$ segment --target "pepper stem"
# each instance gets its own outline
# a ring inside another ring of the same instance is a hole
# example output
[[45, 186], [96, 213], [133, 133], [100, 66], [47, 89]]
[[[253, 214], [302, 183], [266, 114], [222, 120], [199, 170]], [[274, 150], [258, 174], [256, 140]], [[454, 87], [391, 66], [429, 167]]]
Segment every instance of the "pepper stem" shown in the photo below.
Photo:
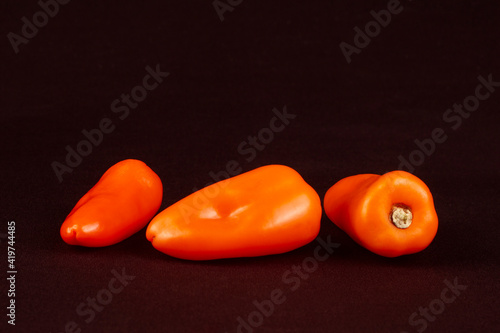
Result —
[[409, 206], [402, 204], [394, 204], [392, 207], [390, 215], [390, 219], [391, 221], [397, 228], [404, 229], [408, 228], [411, 225], [413, 216], [411, 209]]

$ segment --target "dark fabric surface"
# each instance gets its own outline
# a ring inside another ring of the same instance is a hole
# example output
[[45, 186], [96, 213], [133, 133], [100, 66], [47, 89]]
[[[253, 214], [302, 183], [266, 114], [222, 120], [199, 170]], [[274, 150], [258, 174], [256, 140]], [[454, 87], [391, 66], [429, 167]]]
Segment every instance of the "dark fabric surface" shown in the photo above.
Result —
[[[391, 1], [311, 1], [275, 2], [233, 1], [222, 22], [211, 1], [159, 1], [147, 4], [137, 1], [72, 1], [59, 7], [59, 12], [15, 53], [7, 34], [21, 34], [24, 15], [31, 21], [41, 7], [35, 0], [2, 2], [1, 123], [1, 238], [3, 271], [7, 272], [7, 221], [16, 222], [16, 326], [7, 325], [8, 283], [2, 282], [2, 332], [286, 332], [499, 332], [499, 230], [498, 219], [500, 87], [478, 88], [484, 99], [462, 116], [446, 111], [465, 100], [471, 104], [481, 77], [500, 82], [498, 11], [497, 1], [402, 1], [390, 22], [347, 62], [339, 43], [354, 44], [357, 26], [361, 29], [374, 18], [372, 11], [386, 10]], [[162, 210], [212, 180], [211, 173], [219, 173], [234, 159], [244, 172], [266, 164], [285, 164], [297, 170], [322, 198], [329, 187], [342, 178], [359, 173], [382, 173], [399, 168], [401, 158], [414, 161], [413, 172], [432, 189], [440, 226], [434, 242], [421, 253], [392, 259], [380, 257], [361, 248], [323, 215], [319, 237], [340, 244], [325, 261], [313, 263], [318, 240], [289, 253], [264, 257], [196, 262], [175, 259], [156, 251], [145, 238], [145, 229], [115, 246], [93, 249], [69, 246], [60, 239], [59, 229], [69, 211], [111, 165], [128, 157], [143, 160], [161, 177], [164, 187]], [[114, 129], [59, 182], [51, 164], [55, 161], [65, 164], [66, 146], [75, 149], [85, 137], [82, 131], [95, 129], [107, 117]], [[143, 83], [148, 67], [171, 73], [127, 113], [124, 102], [112, 103]], [[271, 119], [284, 108], [295, 117], [260, 150], [251, 147], [248, 139], [270, 126]], [[106, 304], [89, 311], [88, 301], [96, 297]], [[306, 264], [311, 273], [294, 273], [293, 267]], [[115, 276], [124, 274], [131, 277], [120, 284]], [[281, 290], [278, 304], [268, 306]], [[429, 143], [434, 131], [440, 142]], [[415, 140], [425, 143], [421, 153]]]

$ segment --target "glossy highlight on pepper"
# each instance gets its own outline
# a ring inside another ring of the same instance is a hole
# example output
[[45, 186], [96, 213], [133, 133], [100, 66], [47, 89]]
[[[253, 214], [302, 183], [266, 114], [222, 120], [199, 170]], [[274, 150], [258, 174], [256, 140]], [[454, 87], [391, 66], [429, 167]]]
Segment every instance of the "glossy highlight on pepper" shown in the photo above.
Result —
[[240, 257], [248, 257], [282, 253], [293, 250], [312, 241], [319, 233], [322, 210], [319, 196], [294, 169], [281, 165], [268, 165], [216, 183], [195, 192], [162, 211], [150, 222], [146, 234], [147, 238], [157, 250], [174, 257], [192, 260], [204, 260]]
[[324, 199], [325, 212], [330, 219], [360, 245], [377, 254], [388, 257], [394, 257], [419, 252], [426, 248], [432, 241], [437, 233], [438, 221], [431, 192], [424, 182], [415, 176], [405, 171], [392, 171], [381, 176], [373, 174], [362, 174], [344, 178], [332, 186], [327, 192]]
[[128, 159], [114, 165], [108, 169], [94, 187], [93, 187], [78, 201], [61, 226], [60, 233], [63, 240], [70, 245], [78, 245], [90, 247], [100, 247], [115, 244], [127, 238], [137, 232], [145, 226], [159, 209], [162, 200], [163, 190], [161, 181], [157, 174], [141, 161], [132, 159]]

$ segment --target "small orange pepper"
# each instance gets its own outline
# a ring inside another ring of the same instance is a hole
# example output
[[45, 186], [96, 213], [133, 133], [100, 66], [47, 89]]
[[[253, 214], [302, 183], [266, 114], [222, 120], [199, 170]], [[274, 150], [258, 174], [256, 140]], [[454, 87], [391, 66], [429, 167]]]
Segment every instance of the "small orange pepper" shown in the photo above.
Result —
[[90, 247], [100, 247], [115, 244], [129, 237], [143, 228], [159, 209], [162, 199], [163, 189], [161, 181], [157, 174], [144, 163], [138, 160], [128, 159], [114, 165], [108, 169], [94, 187], [93, 187], [78, 201], [61, 226], [60, 233], [63, 240], [70, 245], [78, 245]]
[[331, 187], [327, 192], [324, 198], [324, 205], [327, 216], [340, 228], [359, 244], [369, 250], [377, 254], [388, 257], [394, 257], [419, 252], [426, 248], [432, 241], [436, 234], [438, 226], [438, 218], [435, 210], [432, 196], [429, 189], [424, 182], [415, 176], [405, 171], [392, 171], [381, 176], [373, 174], [362, 174], [344, 178]]
[[282, 165], [268, 165], [216, 183], [195, 192], [162, 211], [149, 224], [146, 234], [147, 238], [157, 250], [174, 257], [192, 260], [204, 260], [239, 257], [248, 257], [282, 253], [293, 250], [312, 241], [319, 233], [322, 210], [320, 198], [313, 188], [307, 184], [295, 170]]

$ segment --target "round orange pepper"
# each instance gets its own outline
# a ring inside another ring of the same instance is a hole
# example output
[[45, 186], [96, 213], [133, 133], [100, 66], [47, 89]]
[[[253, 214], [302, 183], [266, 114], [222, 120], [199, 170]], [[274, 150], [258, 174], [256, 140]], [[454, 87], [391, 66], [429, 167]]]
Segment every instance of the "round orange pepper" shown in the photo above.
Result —
[[90, 247], [100, 247], [115, 244], [129, 237], [143, 228], [159, 209], [162, 200], [163, 188], [160, 178], [144, 163], [138, 160], [128, 159], [114, 165], [108, 169], [94, 187], [93, 187], [78, 201], [61, 226], [60, 233], [63, 240], [70, 245], [78, 245]]
[[156, 249], [171, 256], [184, 259], [197, 260], [257, 256], [282, 253], [298, 248], [312, 241], [319, 233], [322, 210], [320, 198], [313, 188], [307, 184], [295, 170], [282, 165], [268, 165], [210, 185], [188, 196], [162, 211], [151, 221], [147, 229], [146, 236]]
[[377, 254], [388, 257], [394, 257], [418, 252], [426, 248], [432, 241], [436, 234], [438, 226], [438, 220], [431, 193], [425, 183], [415, 176], [405, 171], [392, 171], [381, 176], [372, 174], [362, 174], [344, 178], [331, 187], [327, 192], [324, 199], [324, 205], [327, 216], [339, 227], [360, 245]]

